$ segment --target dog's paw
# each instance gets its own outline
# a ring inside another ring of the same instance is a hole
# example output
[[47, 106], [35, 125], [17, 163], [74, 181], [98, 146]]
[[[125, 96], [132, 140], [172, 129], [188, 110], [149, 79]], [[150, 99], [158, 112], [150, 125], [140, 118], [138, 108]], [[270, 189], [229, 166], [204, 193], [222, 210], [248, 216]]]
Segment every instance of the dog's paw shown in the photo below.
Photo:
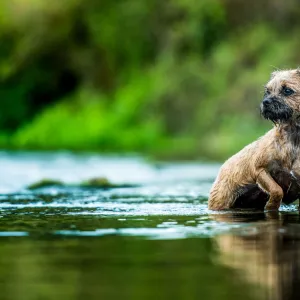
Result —
[[278, 211], [280, 206], [280, 203], [279, 205], [277, 204], [271, 203], [267, 203], [264, 209], [266, 211]]

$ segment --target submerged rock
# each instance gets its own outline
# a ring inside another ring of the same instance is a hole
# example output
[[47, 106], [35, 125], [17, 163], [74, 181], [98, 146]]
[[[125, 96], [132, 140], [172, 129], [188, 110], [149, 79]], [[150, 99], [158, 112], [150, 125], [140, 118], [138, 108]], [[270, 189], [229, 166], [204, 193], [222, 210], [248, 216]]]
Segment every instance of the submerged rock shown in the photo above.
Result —
[[114, 184], [110, 182], [107, 178], [103, 177], [96, 177], [83, 182], [78, 186], [84, 187], [99, 188], [122, 188], [131, 187], [135, 187], [138, 185], [128, 184]]
[[103, 177], [95, 177], [97, 178], [92, 178], [88, 180], [84, 181], [80, 184], [80, 186], [87, 187], [106, 187], [104, 188], [111, 187], [113, 185], [107, 178]]
[[27, 189], [33, 190], [41, 188], [49, 187], [54, 186], [64, 186], [66, 185], [62, 182], [58, 180], [47, 179], [43, 179], [39, 181], [32, 184], [27, 187]]
[[136, 187], [139, 185], [131, 184], [114, 184], [110, 182], [107, 178], [103, 177], [95, 177], [97, 178], [92, 178], [90, 179], [77, 184], [67, 184], [63, 182], [58, 180], [48, 179], [44, 179], [28, 186], [27, 189], [32, 190], [33, 190], [50, 187], [67, 187], [88, 188], [95, 188], [104, 189], [121, 188], [125, 188]]

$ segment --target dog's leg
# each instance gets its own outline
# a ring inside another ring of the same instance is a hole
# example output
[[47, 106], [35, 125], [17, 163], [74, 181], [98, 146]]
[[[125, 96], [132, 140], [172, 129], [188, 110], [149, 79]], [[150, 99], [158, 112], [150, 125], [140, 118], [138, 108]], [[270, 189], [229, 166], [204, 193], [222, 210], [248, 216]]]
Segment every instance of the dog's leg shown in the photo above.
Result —
[[269, 173], [268, 173], [264, 170], [262, 170], [259, 175], [257, 179], [257, 183], [260, 188], [261, 188], [270, 195], [270, 197], [265, 207], [265, 210], [278, 210], [279, 208], [284, 194], [282, 189], [274, 180]]

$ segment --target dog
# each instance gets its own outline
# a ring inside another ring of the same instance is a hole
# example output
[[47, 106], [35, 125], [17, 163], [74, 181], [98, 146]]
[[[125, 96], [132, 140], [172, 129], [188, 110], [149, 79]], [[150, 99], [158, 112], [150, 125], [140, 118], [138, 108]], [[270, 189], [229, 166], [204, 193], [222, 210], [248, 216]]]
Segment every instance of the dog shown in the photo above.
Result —
[[285, 70], [273, 72], [269, 81], [265, 87], [265, 91], [263, 100], [260, 106], [261, 113], [264, 118], [273, 122], [274, 126], [270, 131], [256, 141], [250, 144], [234, 155], [223, 164], [211, 189], [208, 202], [208, 208], [212, 210], [241, 209], [263, 209], [273, 211], [279, 210], [281, 202], [288, 204], [297, 200], [300, 194], [300, 69], [293, 70]]

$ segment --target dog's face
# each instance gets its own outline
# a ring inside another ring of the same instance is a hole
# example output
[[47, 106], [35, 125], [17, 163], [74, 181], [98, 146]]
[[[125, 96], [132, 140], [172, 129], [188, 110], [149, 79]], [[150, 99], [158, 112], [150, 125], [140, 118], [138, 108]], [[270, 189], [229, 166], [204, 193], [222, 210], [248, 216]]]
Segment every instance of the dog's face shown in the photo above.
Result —
[[261, 104], [261, 112], [264, 118], [268, 119], [276, 123], [282, 123], [287, 122], [292, 120], [294, 116], [300, 116], [300, 71], [298, 68], [297, 70], [275, 71], [272, 75], [270, 80], [265, 87], [265, 91], [264, 98]]

